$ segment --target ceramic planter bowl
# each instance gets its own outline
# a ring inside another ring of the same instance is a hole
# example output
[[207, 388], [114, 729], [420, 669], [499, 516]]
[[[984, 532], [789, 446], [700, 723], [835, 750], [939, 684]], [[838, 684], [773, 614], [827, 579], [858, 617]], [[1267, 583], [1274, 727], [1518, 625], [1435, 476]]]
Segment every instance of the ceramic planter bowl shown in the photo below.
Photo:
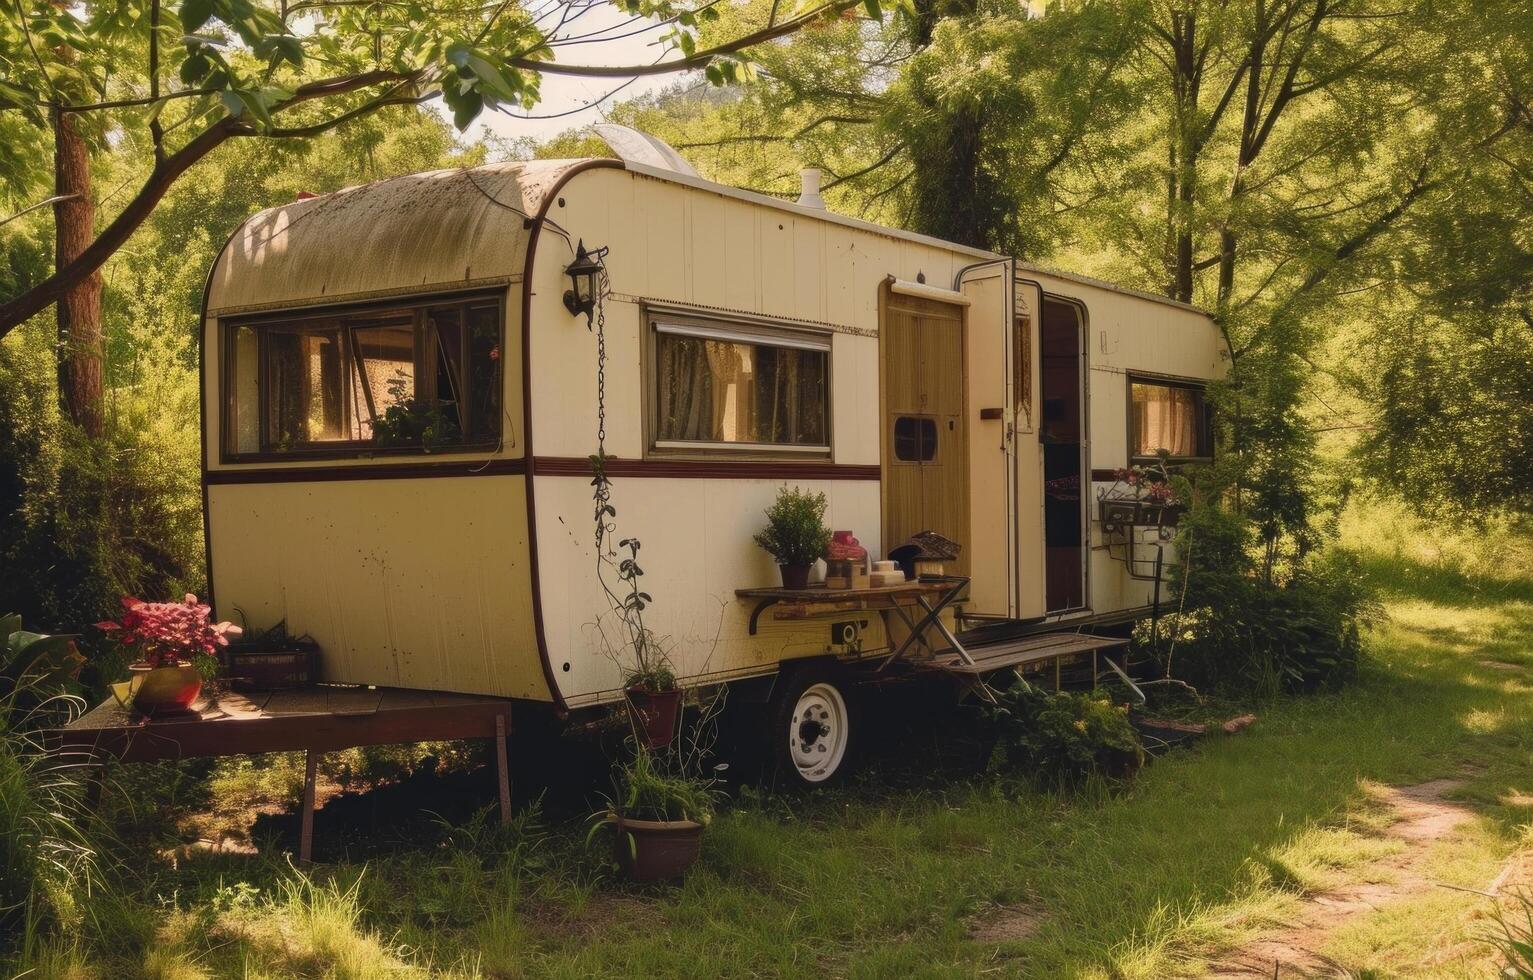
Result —
[[699, 857], [703, 824], [693, 821], [659, 821], [641, 820], [616, 816], [611, 819], [615, 830], [617, 859], [624, 872], [633, 880], [639, 882], [673, 881], [681, 878]]
[[202, 681], [199, 672], [187, 662], [176, 666], [151, 667], [139, 665], [131, 666], [126, 699], [134, 709], [150, 717], [183, 714], [189, 711], [201, 691]]

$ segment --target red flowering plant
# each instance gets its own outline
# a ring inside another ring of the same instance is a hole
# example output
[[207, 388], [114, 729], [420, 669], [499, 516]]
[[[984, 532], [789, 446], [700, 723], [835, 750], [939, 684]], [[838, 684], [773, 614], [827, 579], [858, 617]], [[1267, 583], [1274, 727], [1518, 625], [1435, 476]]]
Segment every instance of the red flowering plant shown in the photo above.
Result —
[[1113, 485], [1098, 495], [1103, 499], [1135, 499], [1166, 506], [1177, 505], [1179, 501], [1164, 466], [1154, 468], [1139, 466], [1113, 470]]
[[125, 596], [120, 600], [125, 611], [119, 620], [99, 622], [96, 626], [125, 646], [137, 647], [138, 660], [133, 666], [172, 667], [187, 663], [195, 664], [206, 675], [211, 667], [215, 669], [217, 649], [228, 645], [228, 637], [241, 634], [241, 628], [229, 622], [211, 623], [211, 608], [189, 592], [182, 602], [146, 602], [135, 597]]

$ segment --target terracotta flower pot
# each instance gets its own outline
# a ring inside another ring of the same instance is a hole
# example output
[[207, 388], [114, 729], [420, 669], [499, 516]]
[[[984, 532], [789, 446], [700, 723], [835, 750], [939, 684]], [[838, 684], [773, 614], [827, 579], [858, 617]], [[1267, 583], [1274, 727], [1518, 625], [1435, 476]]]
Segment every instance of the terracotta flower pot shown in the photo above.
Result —
[[779, 565], [784, 588], [795, 589], [807, 588], [812, 564], [798, 565]]
[[642, 687], [633, 686], [625, 689], [627, 707], [636, 738], [648, 748], [664, 748], [672, 742], [675, 736], [682, 693], [679, 689], [655, 692]]
[[201, 691], [202, 681], [199, 672], [187, 662], [176, 666], [151, 667], [140, 665], [130, 666], [130, 679], [128, 685], [128, 699], [134, 709], [150, 717], [181, 714], [188, 712]]
[[616, 816], [611, 819], [616, 831], [616, 855], [620, 866], [632, 880], [640, 882], [671, 881], [681, 878], [699, 857], [703, 825], [694, 821], [648, 821]]

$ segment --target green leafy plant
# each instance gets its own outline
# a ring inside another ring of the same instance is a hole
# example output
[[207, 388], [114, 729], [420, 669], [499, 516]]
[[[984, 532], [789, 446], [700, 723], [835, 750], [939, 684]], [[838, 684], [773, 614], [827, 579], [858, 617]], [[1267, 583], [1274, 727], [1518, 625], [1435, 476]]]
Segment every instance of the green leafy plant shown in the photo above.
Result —
[[1339, 684], [1355, 677], [1366, 627], [1381, 615], [1381, 607], [1352, 555], [1337, 550], [1311, 551], [1278, 561], [1270, 560], [1250, 520], [1217, 504], [1194, 505], [1180, 522], [1178, 548], [1181, 558], [1170, 574], [1177, 607], [1161, 623], [1160, 655], [1165, 673], [1207, 688], [1248, 696], [1267, 697]]
[[654, 752], [641, 749], [619, 767], [615, 778], [617, 791], [612, 803], [612, 811], [624, 817], [662, 821], [690, 820], [706, 825], [712, 820], [717, 806], [718, 793], [716, 780], [669, 772]]
[[418, 447], [428, 452], [436, 448], [458, 441], [460, 434], [459, 426], [444, 413], [441, 401], [417, 398], [407, 393], [407, 380], [397, 376], [388, 380], [387, 387], [393, 403], [373, 422], [372, 435], [374, 443], [383, 447]]
[[993, 745], [986, 767], [993, 772], [1024, 773], [1041, 786], [1061, 787], [1079, 784], [1094, 773], [1118, 778], [1130, 775], [1143, 764], [1144, 752], [1137, 733], [1129, 721], [1127, 709], [1095, 693], [1052, 693], [1020, 683], [997, 693], [997, 703], [986, 706], [984, 717]]
[[19, 938], [33, 935], [44, 925], [72, 918], [79, 881], [91, 873], [94, 851], [79, 822], [80, 784], [70, 776], [75, 767], [46, 753], [37, 735], [40, 729], [65, 721], [82, 703], [68, 693], [83, 662], [72, 636], [49, 636], [23, 630], [20, 616], [0, 616], [0, 838], [7, 842], [0, 849], [0, 936]]
[[773, 505], [766, 512], [768, 525], [754, 536], [755, 543], [771, 554], [780, 565], [799, 566], [812, 564], [824, 554], [830, 542], [831, 533], [824, 520], [827, 504], [825, 493], [804, 491], [796, 487], [782, 487]]
[[1515, 909], [1498, 912], [1499, 933], [1492, 937], [1492, 941], [1499, 950], [1505, 963], [1505, 968], [1500, 975], [1511, 980], [1533, 980], [1533, 898], [1526, 891], [1515, 895]]

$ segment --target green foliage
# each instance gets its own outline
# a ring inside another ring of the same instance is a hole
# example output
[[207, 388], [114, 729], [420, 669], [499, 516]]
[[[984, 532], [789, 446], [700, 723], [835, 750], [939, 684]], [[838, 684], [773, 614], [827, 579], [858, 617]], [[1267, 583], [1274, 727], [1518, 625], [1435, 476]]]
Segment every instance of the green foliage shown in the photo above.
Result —
[[1162, 620], [1160, 645], [1167, 674], [1229, 694], [1264, 697], [1334, 685], [1354, 678], [1362, 651], [1364, 629], [1377, 619], [1380, 607], [1354, 556], [1339, 550], [1312, 552], [1275, 562], [1257, 540], [1256, 529], [1248, 519], [1213, 502], [1196, 503], [1182, 518], [1177, 545], [1182, 556], [1171, 572], [1176, 610]]
[[621, 816], [637, 819], [664, 821], [689, 820], [707, 825], [712, 820], [718, 804], [718, 791], [713, 781], [693, 775], [666, 771], [650, 750], [640, 748], [618, 768], [615, 778], [615, 795], [612, 801], [613, 810]]
[[771, 554], [779, 564], [789, 566], [810, 565], [823, 556], [830, 542], [831, 532], [823, 521], [828, 502], [824, 493], [805, 491], [799, 488], [786, 486], [780, 489], [773, 506], [766, 511], [768, 525], [754, 536], [754, 542]]
[[1052, 175], [1069, 158], [1089, 156], [1099, 168], [1122, 156], [1111, 136], [1125, 121], [1135, 87], [1130, 77], [1118, 70], [1135, 44], [1132, 9], [1112, 4], [1061, 5], [1042, 18], [1034, 16], [1023, 6], [969, 1], [920, 4], [926, 14], [912, 23], [913, 40], [920, 46], [883, 98], [878, 127], [909, 162], [908, 179], [902, 191], [908, 203], [906, 223], [913, 230], [1030, 259], [1056, 246], [1061, 232], [1050, 190]]
[[1078, 785], [1093, 775], [1124, 777], [1136, 772], [1145, 758], [1138, 735], [1128, 719], [1128, 709], [1094, 692], [1049, 692], [1019, 682], [998, 693], [996, 704], [984, 706], [984, 723], [994, 744], [986, 767], [992, 772], [1023, 774], [1045, 789]]
[[1412, 325], [1384, 324], [1370, 353], [1366, 381], [1372, 424], [1358, 442], [1358, 461], [1379, 491], [1429, 514], [1458, 521], [1479, 522], [1496, 513], [1533, 514], [1533, 326], [1533, 322], [1503, 313], [1472, 317], [1417, 319]]
[[53, 401], [51, 354], [47, 340], [29, 328], [0, 342], [0, 562], [11, 571], [0, 581], [0, 600], [32, 620], [77, 629], [113, 610], [123, 594], [175, 594], [202, 590], [201, 521], [197, 432], [189, 420], [197, 418], [195, 375], [176, 354], [155, 342], [137, 348], [140, 383], [113, 388], [106, 435], [100, 442], [89, 439], [60, 416]]
[[[196, 183], [174, 187], [127, 250], [106, 267], [104, 307], [107, 431], [101, 440], [88, 440], [57, 409], [52, 323], [33, 322], [0, 340], [0, 561], [9, 572], [0, 578], [0, 608], [16, 608], [30, 621], [73, 630], [115, 613], [120, 595], [175, 595], [205, 591], [201, 509], [198, 359], [199, 313], [206, 273], [232, 228], [257, 210], [291, 199], [299, 191], [329, 192], [356, 181], [482, 160], [483, 150], [458, 151], [444, 122], [413, 109], [389, 119], [362, 119], [308, 144], [229, 144], [205, 160]], [[10, 267], [19, 284], [37, 279], [37, 242], [48, 214], [46, 208], [0, 229], [0, 285]], [[129, 159], [105, 157], [97, 178], [113, 183], [137, 183], [144, 176]], [[98, 658], [99, 673], [109, 679], [120, 666]]]
[[1525, 892], [1515, 895], [1515, 906], [1509, 911], [1503, 910], [1498, 913], [1499, 932], [1493, 937], [1493, 942], [1501, 953], [1505, 966], [1500, 976], [1509, 980], [1533, 980], [1533, 898]]
[[80, 912], [75, 903], [78, 888], [93, 873], [93, 846], [78, 825], [80, 788], [67, 762], [47, 755], [37, 738], [38, 728], [65, 720], [76, 702], [67, 693], [83, 661], [70, 636], [47, 636], [22, 630], [20, 616], [0, 616], [0, 843], [0, 938], [0, 950], [14, 942], [32, 943], [42, 932], [73, 920]]
[[372, 430], [373, 442], [382, 447], [419, 447], [428, 452], [459, 440], [460, 429], [444, 412], [440, 402], [406, 395], [407, 379], [396, 377], [388, 380], [387, 387], [393, 400], [381, 417], [374, 421]]
[[637, 669], [626, 675], [624, 680], [625, 686], [638, 688], [651, 692], [662, 692], [674, 690], [677, 686], [677, 680], [671, 667], [664, 663], [652, 663], [641, 669]]

